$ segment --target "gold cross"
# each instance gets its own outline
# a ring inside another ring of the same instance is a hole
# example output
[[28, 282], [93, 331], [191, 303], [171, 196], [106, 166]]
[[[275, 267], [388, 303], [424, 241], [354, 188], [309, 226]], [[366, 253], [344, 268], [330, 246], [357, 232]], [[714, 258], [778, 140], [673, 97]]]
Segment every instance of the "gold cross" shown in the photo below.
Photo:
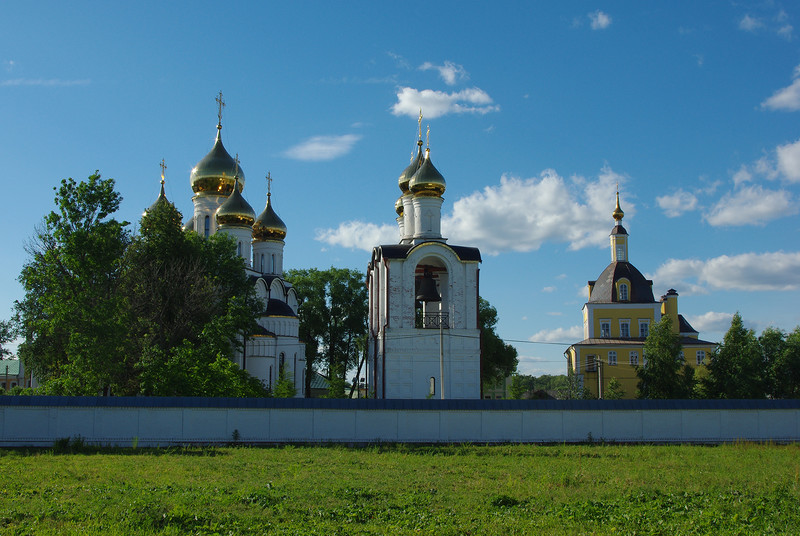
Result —
[[429, 150], [430, 144], [430, 125], [427, 126], [426, 143], [427, 141], [426, 146]]
[[271, 184], [273, 179], [271, 178], [271, 174], [269, 171], [266, 176], [266, 178], [268, 185], [268, 196], [272, 195], [271, 194]]
[[222, 109], [225, 107], [225, 103], [223, 99], [223, 95], [221, 89], [218, 95], [215, 100], [218, 104], [218, 126], [222, 127], [221, 126]]
[[235, 178], [239, 179], [238, 178], [239, 166], [240, 163], [238, 153], [236, 153], [235, 158]]
[[167, 167], [165, 163], [165, 161], [162, 157], [162, 160], [160, 164], [161, 170], [161, 183], [163, 186], [164, 182], [165, 176], [165, 171]]
[[420, 109], [418, 121], [419, 135], [419, 140], [423, 139], [422, 138], [422, 136], [421, 125], [423, 116], [421, 107]]

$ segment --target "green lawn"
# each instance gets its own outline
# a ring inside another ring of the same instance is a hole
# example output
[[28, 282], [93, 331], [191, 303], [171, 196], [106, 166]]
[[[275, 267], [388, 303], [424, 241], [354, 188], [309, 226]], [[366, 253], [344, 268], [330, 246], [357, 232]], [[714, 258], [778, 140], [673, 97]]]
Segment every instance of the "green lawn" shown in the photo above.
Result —
[[0, 451], [0, 534], [355, 534], [665, 534], [800, 534], [800, 446], [742, 444], [710, 447], [694, 446], [424, 446], [232, 448], [138, 449], [118, 450], [85, 448], [76, 453], [12, 450]]

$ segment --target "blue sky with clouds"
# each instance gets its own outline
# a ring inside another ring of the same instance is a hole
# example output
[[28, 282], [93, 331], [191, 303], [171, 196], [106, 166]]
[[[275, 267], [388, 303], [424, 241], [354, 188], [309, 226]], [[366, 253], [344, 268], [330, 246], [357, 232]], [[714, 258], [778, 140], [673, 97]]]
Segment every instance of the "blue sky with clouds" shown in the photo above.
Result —
[[499, 333], [518, 347], [522, 373], [563, 373], [565, 346], [582, 338], [581, 312], [587, 280], [595, 279], [611, 259], [608, 243], [615, 188], [619, 184], [632, 262], [653, 281], [656, 296], [673, 287], [680, 293], [679, 308], [705, 339], [719, 340], [736, 310], [758, 332], [770, 324], [790, 331], [800, 323], [800, 122], [800, 8], [789, 2], [561, 2], [433, 3], [403, 6], [380, 2], [138, 2], [134, 4], [35, 2], [5, 3], [0, 26], [0, 150], [7, 199], [0, 248], [0, 318], [8, 318], [22, 291], [16, 279], [26, 258], [24, 245], [52, 205], [53, 189], [63, 177], [85, 178], [96, 169], [115, 180], [124, 200], [119, 216], [133, 223], [158, 194], [161, 158], [167, 160], [167, 194], [186, 215], [191, 210], [190, 169], [210, 150], [216, 130], [216, 93], [224, 92], [223, 141], [231, 154], [238, 153], [247, 178], [244, 195], [258, 212], [265, 204], [267, 171], [271, 173], [274, 208], [288, 226], [285, 267], [340, 266], [365, 270], [373, 245], [396, 242], [397, 177], [408, 164], [416, 138], [419, 107], [430, 130], [431, 158], [447, 180], [442, 227], [451, 244], [478, 246], [483, 253], [480, 293], [499, 309]]

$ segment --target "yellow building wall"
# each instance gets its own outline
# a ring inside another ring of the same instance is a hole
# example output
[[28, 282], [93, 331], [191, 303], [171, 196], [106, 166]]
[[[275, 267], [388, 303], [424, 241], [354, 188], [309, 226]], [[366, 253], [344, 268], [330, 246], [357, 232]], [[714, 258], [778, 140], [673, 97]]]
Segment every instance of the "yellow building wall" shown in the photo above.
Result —
[[592, 336], [599, 339], [601, 335], [601, 320], [606, 320], [610, 321], [610, 337], [615, 338], [620, 337], [620, 320], [630, 320], [630, 337], [639, 337], [639, 320], [648, 320], [651, 326], [656, 322], [653, 307], [624, 309], [616, 308], [602, 308], [598, 307], [593, 309]]
[[[583, 384], [589, 396], [593, 398], [598, 398], [598, 374], [596, 365], [594, 371], [588, 371], [587, 367], [589, 363], [588, 357], [593, 355], [597, 360], [599, 357], [602, 374], [603, 393], [607, 392], [611, 379], [616, 377], [625, 393], [624, 398], [630, 399], [635, 398], [639, 379], [636, 373], [636, 368], [630, 364], [630, 351], [636, 351], [638, 355], [639, 365], [643, 365], [643, 346], [624, 345], [626, 346], [592, 347], [580, 347], [579, 371], [574, 368], [574, 350], [569, 351], [574, 374], [583, 374]], [[713, 349], [713, 345], [684, 347], [684, 356], [685, 362], [694, 368], [705, 368], [705, 364], [697, 365], [697, 351], [704, 351], [706, 364]], [[616, 352], [617, 365], [609, 365], [609, 352]]]

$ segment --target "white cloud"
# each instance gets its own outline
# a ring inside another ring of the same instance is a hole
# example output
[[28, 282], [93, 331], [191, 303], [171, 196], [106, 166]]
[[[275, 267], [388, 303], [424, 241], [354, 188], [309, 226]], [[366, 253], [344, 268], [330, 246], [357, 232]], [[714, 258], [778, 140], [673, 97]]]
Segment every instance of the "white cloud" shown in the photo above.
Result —
[[791, 193], [785, 190], [767, 190], [757, 185], [744, 187], [722, 197], [704, 218], [712, 226], [762, 225], [769, 221], [797, 213], [798, 209], [792, 199]]
[[61, 87], [87, 85], [91, 83], [90, 79], [73, 80], [51, 79], [29, 79], [20, 78], [14, 79], [0, 81], [0, 87], [25, 86]]
[[468, 74], [462, 66], [446, 60], [443, 65], [435, 65], [430, 62], [426, 62], [419, 67], [420, 70], [437, 70], [440, 76], [447, 85], [455, 85], [460, 80], [468, 79]]
[[800, 65], [794, 68], [793, 77], [793, 82], [788, 86], [778, 90], [770, 97], [761, 103], [761, 107], [772, 110], [792, 111], [796, 111], [800, 110]]
[[[487, 254], [496, 254], [505, 251], [530, 251], [538, 249], [544, 242], [566, 242], [572, 250], [590, 246], [603, 246], [607, 244], [610, 221], [610, 212], [613, 208], [615, 184], [624, 181], [623, 177], [606, 166], [594, 181], [574, 177], [570, 185], [553, 170], [544, 170], [539, 177], [524, 179], [504, 175], [497, 186], [490, 186], [454, 202], [452, 215], [443, 217], [442, 232], [456, 243], [460, 242], [474, 244]], [[627, 214], [634, 214], [633, 206], [624, 206]]]
[[541, 330], [527, 339], [532, 342], [559, 343], [563, 343], [568, 345], [583, 339], [583, 328], [579, 324], [568, 328], [558, 328], [550, 330]]
[[338, 245], [346, 248], [370, 251], [377, 245], [391, 243], [397, 243], [399, 239], [399, 231], [396, 225], [383, 224], [379, 226], [375, 224], [356, 221], [343, 222], [336, 229], [317, 229], [315, 240], [332, 245]]
[[293, 159], [311, 161], [323, 161], [332, 160], [347, 154], [353, 147], [356, 142], [361, 139], [360, 135], [349, 134], [338, 136], [314, 136], [284, 151], [284, 156]]
[[681, 189], [671, 195], [660, 196], [656, 198], [657, 203], [667, 216], [671, 218], [679, 216], [685, 212], [697, 209], [698, 205], [698, 199], [694, 194], [684, 191]]
[[556, 289], [556, 287], [552, 286], [545, 286], [547, 287], [543, 287], [542, 292], [549, 293], [551, 293], [555, 291]]
[[386, 54], [394, 60], [396, 66], [403, 69], [410, 70], [412, 65], [401, 55], [390, 51]]
[[611, 16], [599, 10], [598, 10], [593, 13], [588, 14], [588, 16], [591, 21], [591, 28], [594, 30], [598, 30], [605, 29], [611, 25], [612, 21]]
[[733, 314], [729, 313], [709, 311], [701, 315], [691, 316], [687, 316], [687, 320], [694, 328], [700, 332], [725, 332], [729, 329]]
[[670, 259], [657, 269], [655, 274], [647, 277], [657, 281], [666, 288], [675, 288], [680, 293], [698, 294], [708, 292], [709, 288], [716, 290], [743, 291], [783, 291], [800, 289], [800, 252], [780, 252], [749, 253], [732, 256], [724, 255], [707, 260], [689, 259]]
[[777, 31], [778, 35], [784, 38], [788, 41], [792, 39], [793, 35], [793, 25], [787, 24], [780, 27]]
[[[591, 246], [606, 247], [611, 222], [610, 214], [614, 205], [615, 184], [625, 182], [624, 177], [605, 166], [596, 179], [573, 178], [569, 184], [553, 170], [545, 170], [539, 177], [527, 179], [503, 176], [499, 185], [486, 187], [454, 202], [452, 214], [442, 216], [442, 234], [450, 239], [451, 243], [468, 243], [481, 249], [484, 254], [494, 255], [503, 252], [537, 250], [543, 242], [568, 243], [570, 249], [575, 250]], [[353, 221], [340, 224], [337, 228], [317, 231], [316, 239], [329, 244], [362, 249], [368, 251], [377, 244], [397, 243], [399, 231], [395, 225], [385, 224], [380, 226], [370, 223]], [[622, 203], [628, 217], [635, 214], [635, 205]]]
[[777, 168], [786, 179], [791, 182], [800, 182], [800, 139], [799, 141], [776, 147]]
[[757, 17], [753, 17], [746, 13], [739, 23], [739, 28], [745, 31], [754, 32], [758, 29], [764, 27], [764, 22]]
[[753, 177], [751, 173], [746, 167], [748, 166], [742, 165], [738, 171], [733, 175], [732, 179], [736, 187], [743, 183], [751, 181]]
[[494, 104], [492, 98], [484, 91], [478, 88], [473, 88], [451, 93], [426, 89], [421, 91], [410, 87], [401, 87], [397, 94], [397, 101], [392, 107], [392, 113], [398, 116], [403, 114], [417, 119], [420, 109], [422, 109], [426, 117], [431, 119], [451, 113], [470, 113], [485, 114], [491, 112], [499, 111], [500, 107]]

